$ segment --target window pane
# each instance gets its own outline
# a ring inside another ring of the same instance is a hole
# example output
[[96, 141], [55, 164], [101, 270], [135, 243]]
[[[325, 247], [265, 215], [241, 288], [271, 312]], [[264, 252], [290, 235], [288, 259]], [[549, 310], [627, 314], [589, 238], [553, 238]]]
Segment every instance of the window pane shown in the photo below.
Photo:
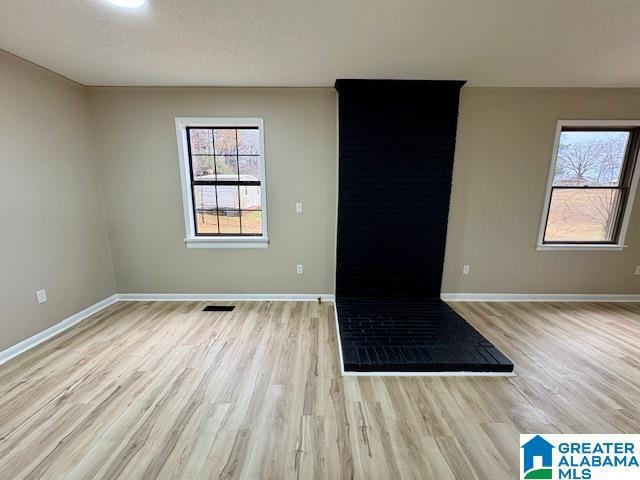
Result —
[[194, 188], [194, 199], [196, 211], [195, 213], [196, 227], [196, 232], [201, 234], [204, 233], [218, 233], [218, 223], [216, 211], [216, 201], [215, 186], [202, 186], [196, 185]]
[[194, 180], [215, 180], [214, 160], [214, 156], [193, 156], [192, 159], [193, 176]]
[[562, 131], [560, 137], [553, 181], [553, 186], [618, 186], [625, 154], [630, 135], [629, 131]]
[[241, 234], [240, 225], [240, 212], [236, 210], [235, 211], [229, 210], [219, 212], [220, 232], [222, 234]]
[[237, 186], [223, 186], [217, 185], [217, 199], [220, 212], [224, 211], [233, 210], [239, 210], [239, 192]]
[[213, 154], [213, 138], [211, 129], [189, 129], [190, 135], [191, 154]]
[[239, 186], [240, 196], [240, 208], [243, 210], [261, 210], [261, 187], [257, 186], [248, 186], [243, 185]]
[[576, 189], [554, 189], [552, 194], [544, 241], [600, 242], [613, 241], [613, 233], [619, 205], [619, 189], [590, 189], [578, 188]]
[[[188, 127], [187, 132], [189, 145], [191, 174], [193, 181], [192, 190], [195, 230], [198, 235], [262, 235], [262, 211], [263, 207], [261, 193], [262, 167], [260, 158], [261, 142], [260, 129], [254, 126], [224, 126], [216, 127], [214, 119], [208, 119], [207, 127], [203, 126]], [[237, 185], [241, 182], [255, 183], [259, 185]], [[205, 183], [205, 185], [195, 185], [195, 183]]]
[[238, 181], [238, 160], [236, 156], [233, 156], [216, 156], [215, 160], [216, 162], [217, 175], [217, 179], [221, 181]]
[[259, 156], [240, 156], [238, 159], [239, 163], [239, 167], [240, 179], [246, 181], [260, 181], [260, 163]]
[[242, 234], [262, 234], [262, 211], [242, 211]]
[[197, 211], [202, 210], [211, 211], [211, 210], [215, 211], [217, 207], [215, 187], [206, 185], [208, 186], [194, 185], [194, 197], [196, 209]]
[[224, 155], [233, 154], [237, 154], [236, 139], [236, 129], [214, 129], [214, 135], [215, 153]]
[[258, 129], [237, 129], [238, 152], [239, 154], [254, 155], [259, 155], [259, 133]]
[[211, 213], [200, 213], [196, 214], [196, 232], [199, 234], [218, 234], [218, 223], [217, 216], [215, 212]]

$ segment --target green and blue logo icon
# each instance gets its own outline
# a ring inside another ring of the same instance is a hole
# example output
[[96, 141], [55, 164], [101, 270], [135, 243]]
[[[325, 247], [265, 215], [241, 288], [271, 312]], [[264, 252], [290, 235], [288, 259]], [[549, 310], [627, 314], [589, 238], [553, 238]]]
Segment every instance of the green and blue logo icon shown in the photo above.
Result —
[[522, 451], [521, 458], [522, 467], [521, 478], [526, 480], [533, 479], [540, 479], [551, 480], [553, 477], [553, 450], [555, 447], [541, 436], [536, 435], [521, 446]]

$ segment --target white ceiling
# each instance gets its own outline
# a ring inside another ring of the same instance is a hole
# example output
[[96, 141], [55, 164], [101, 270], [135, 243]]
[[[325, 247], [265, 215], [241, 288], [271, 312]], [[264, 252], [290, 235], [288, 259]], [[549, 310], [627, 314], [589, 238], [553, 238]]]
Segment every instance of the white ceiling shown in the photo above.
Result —
[[0, 47], [85, 85], [331, 86], [336, 78], [463, 79], [476, 86], [555, 86], [640, 87], [640, 0], [150, 0], [144, 9], [133, 11], [114, 7], [101, 0], [0, 0]]

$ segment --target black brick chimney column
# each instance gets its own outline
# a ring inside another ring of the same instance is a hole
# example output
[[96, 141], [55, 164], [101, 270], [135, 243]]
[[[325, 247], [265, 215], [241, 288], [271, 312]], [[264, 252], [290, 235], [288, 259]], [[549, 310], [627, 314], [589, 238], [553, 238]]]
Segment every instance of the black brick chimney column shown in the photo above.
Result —
[[339, 190], [337, 244], [336, 292], [338, 297], [388, 297], [439, 298], [444, 257], [458, 112], [459, 92], [465, 81], [336, 80], [335, 87], [339, 94]]

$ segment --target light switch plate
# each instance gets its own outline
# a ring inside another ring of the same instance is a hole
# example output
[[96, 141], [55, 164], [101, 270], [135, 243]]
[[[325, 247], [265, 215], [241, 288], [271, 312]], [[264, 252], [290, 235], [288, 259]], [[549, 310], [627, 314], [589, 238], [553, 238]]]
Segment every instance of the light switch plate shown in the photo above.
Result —
[[302, 264], [297, 264], [296, 269], [297, 274], [303, 274], [304, 271], [303, 266]]
[[47, 297], [46, 290], [43, 289], [41, 290], [36, 291], [36, 297], [38, 304], [41, 304], [46, 302], [47, 301]]
[[463, 266], [463, 275], [469, 275], [470, 271], [470, 265], [466, 264], [464, 265]]
[[637, 265], [635, 269], [635, 275], [640, 275], [640, 265]]
[[301, 202], [296, 202], [295, 206], [296, 210], [296, 213], [301, 214], [299, 213], [303, 213], [303, 203]]

